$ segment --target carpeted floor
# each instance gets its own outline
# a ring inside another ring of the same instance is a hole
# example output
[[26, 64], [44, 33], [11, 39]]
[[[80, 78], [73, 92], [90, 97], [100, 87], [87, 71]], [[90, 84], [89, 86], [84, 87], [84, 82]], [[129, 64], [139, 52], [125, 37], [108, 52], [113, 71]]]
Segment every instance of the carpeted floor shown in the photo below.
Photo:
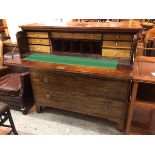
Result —
[[20, 135], [102, 135], [106, 134], [110, 135], [121, 134], [115, 127], [114, 125], [102, 119], [84, 115], [70, 112], [56, 109], [52, 109], [48, 108], [43, 110], [45, 111], [39, 113], [34, 112], [36, 111], [31, 111], [30, 113], [26, 115], [22, 115], [21, 112], [15, 110], [11, 110], [12, 115], [16, 128]]

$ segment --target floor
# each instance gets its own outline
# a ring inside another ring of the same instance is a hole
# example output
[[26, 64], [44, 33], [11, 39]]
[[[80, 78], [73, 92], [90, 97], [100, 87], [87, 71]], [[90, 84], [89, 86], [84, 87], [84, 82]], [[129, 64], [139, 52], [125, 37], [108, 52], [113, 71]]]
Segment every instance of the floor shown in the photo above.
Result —
[[122, 134], [121, 132], [117, 130], [115, 125], [114, 124], [104, 120], [100, 118], [93, 117], [75, 113], [62, 110], [54, 109], [50, 108], [46, 108], [40, 113], [36, 113], [36, 111], [35, 110], [31, 110], [28, 115], [22, 115], [20, 111], [15, 110], [11, 110], [12, 116], [17, 130], [20, 135], [106, 135], [104, 134], [111, 135], [117, 135]]

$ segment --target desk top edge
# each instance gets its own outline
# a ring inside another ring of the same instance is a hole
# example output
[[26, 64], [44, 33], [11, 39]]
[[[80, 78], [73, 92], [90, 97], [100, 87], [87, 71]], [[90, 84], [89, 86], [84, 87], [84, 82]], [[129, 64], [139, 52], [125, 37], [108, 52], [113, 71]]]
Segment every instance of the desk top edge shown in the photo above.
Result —
[[136, 32], [143, 28], [141, 26], [139, 23], [127, 22], [128, 23], [115, 22], [106, 23], [90, 22], [81, 22], [83, 23], [77, 22], [72, 22], [68, 23], [61, 23], [51, 25], [36, 23], [24, 25], [18, 26], [23, 30], [55, 30], [71, 30], [75, 31], [74, 30], [82, 31], [83, 30], [88, 31], [92, 30], [99, 31], [118, 30], [132, 31]]
[[[130, 69], [122, 68], [122, 70], [120, 65], [119, 69], [114, 70], [116, 69], [99, 68], [91, 67], [82, 66], [68, 65], [60, 64], [50, 63], [52, 64], [47, 63], [37, 62], [33, 62], [25, 60], [21, 60], [16, 62], [14, 61], [5, 61], [4, 64], [6, 65], [21, 66], [29, 68], [40, 69], [56, 70], [70, 72], [84, 74], [94, 75], [101, 76], [112, 77], [124, 79], [132, 79], [132, 70]], [[64, 68], [64, 69], [61, 68], [65, 67]]]

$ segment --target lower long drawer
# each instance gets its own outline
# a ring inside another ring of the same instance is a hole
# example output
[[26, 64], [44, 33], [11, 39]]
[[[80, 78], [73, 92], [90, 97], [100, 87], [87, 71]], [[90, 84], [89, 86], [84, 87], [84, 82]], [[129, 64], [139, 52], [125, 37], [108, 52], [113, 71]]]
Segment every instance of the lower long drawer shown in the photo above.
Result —
[[62, 91], [58, 90], [51, 90], [51, 91], [44, 88], [34, 87], [34, 91], [35, 101], [39, 106], [52, 107], [63, 109], [76, 112], [87, 114], [91, 115], [105, 118], [114, 122], [119, 123], [123, 120], [124, 116], [125, 103], [117, 101], [111, 100], [106, 99], [92, 96], [82, 93]]

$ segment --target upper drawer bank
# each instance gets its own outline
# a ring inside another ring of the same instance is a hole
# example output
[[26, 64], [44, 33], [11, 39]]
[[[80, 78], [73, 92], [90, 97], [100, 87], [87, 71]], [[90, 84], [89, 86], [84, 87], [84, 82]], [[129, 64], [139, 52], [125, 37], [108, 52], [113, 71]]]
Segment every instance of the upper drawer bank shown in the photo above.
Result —
[[33, 52], [49, 53], [51, 52], [51, 48], [50, 41], [49, 37], [48, 32], [27, 32], [27, 36], [29, 48], [30, 51]]
[[52, 32], [51, 35], [52, 38], [60, 39], [64, 38], [62, 39], [86, 39], [90, 40], [88, 39], [97, 40], [101, 40], [102, 36], [102, 34], [98, 34], [94, 33], [96, 34], [92, 33], [75, 33], [67, 32], [69, 33], [61, 32]]

